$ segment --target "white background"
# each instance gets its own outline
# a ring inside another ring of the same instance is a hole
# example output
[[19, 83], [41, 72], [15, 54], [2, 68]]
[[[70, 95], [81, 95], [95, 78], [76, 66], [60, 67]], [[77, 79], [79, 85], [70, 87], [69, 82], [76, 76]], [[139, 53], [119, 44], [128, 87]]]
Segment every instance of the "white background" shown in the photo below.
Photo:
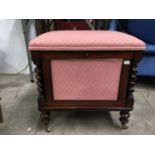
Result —
[[[21, 73], [29, 73], [28, 62], [26, 50], [25, 40], [22, 27], [21, 20], [13, 19], [1, 19], [0, 22], [0, 73], [14, 73], [12, 74]], [[32, 35], [30, 36], [32, 39], [34, 32], [33, 34], [31, 30], [28, 32]]]

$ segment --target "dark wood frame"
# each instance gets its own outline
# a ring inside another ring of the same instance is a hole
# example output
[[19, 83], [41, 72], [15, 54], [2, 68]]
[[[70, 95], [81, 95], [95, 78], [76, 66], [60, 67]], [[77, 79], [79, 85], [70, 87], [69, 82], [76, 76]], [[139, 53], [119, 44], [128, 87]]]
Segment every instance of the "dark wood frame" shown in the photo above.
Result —
[[[133, 95], [136, 78], [136, 67], [141, 57], [142, 53], [142, 51], [69, 51], [71, 52], [65, 51], [33, 51], [31, 52], [32, 56], [32, 59], [35, 65], [36, 65], [36, 69], [35, 69], [38, 88], [39, 95], [38, 100], [38, 107], [41, 112], [41, 117], [45, 124], [47, 126], [50, 120], [50, 111], [55, 110], [97, 110], [116, 111], [120, 111], [120, 119], [122, 127], [123, 128], [127, 128], [126, 124], [127, 124], [129, 116], [129, 111], [133, 110], [133, 106], [134, 100]], [[52, 88], [50, 84], [52, 80], [51, 75], [51, 60], [60, 59], [68, 59], [66, 60], [73, 59], [115, 59], [118, 58], [125, 60], [129, 60], [131, 64], [127, 65], [123, 64], [122, 66], [121, 73], [119, 89], [118, 100], [116, 101], [109, 101], [97, 100], [85, 101], [79, 100], [81, 101], [54, 100], [53, 97]]]

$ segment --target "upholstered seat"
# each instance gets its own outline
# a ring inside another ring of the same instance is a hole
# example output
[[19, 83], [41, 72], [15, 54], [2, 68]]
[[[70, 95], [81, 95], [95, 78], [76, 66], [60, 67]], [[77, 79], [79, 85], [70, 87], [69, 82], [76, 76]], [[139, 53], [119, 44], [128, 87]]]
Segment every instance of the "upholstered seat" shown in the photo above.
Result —
[[135, 37], [132, 36], [121, 32], [105, 31], [87, 31], [81, 30], [83, 31], [58, 31], [48, 32], [37, 37], [30, 42], [29, 46], [29, 50], [33, 51], [34, 50], [74, 50], [72, 51], [79, 50], [106, 50], [144, 50], [144, 42]]

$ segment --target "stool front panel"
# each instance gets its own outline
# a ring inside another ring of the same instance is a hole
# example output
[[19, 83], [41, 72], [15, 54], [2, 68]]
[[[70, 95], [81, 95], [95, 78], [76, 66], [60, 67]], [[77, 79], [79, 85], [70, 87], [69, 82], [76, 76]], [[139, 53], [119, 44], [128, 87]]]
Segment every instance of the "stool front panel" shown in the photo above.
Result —
[[53, 91], [53, 99], [56, 100], [107, 100], [116, 101], [118, 98], [119, 87], [121, 70], [122, 66], [122, 59], [97, 59], [95, 60], [91, 59], [83, 60], [77, 59], [73, 59], [75, 60], [51, 60], [51, 72]]

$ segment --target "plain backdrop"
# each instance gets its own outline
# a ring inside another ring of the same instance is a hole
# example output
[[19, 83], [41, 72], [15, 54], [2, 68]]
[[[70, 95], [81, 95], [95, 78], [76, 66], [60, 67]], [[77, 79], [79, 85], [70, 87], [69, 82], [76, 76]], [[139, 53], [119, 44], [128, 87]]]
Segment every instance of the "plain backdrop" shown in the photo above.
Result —
[[[23, 73], [25, 74], [29, 73], [28, 62], [26, 50], [25, 40], [23, 31], [21, 21], [20, 19], [1, 19], [0, 22], [0, 73], [11, 73], [15, 74], [18, 73]], [[30, 40], [34, 37], [35, 37], [35, 34], [33, 26], [30, 26], [29, 32], [28, 33]]]

